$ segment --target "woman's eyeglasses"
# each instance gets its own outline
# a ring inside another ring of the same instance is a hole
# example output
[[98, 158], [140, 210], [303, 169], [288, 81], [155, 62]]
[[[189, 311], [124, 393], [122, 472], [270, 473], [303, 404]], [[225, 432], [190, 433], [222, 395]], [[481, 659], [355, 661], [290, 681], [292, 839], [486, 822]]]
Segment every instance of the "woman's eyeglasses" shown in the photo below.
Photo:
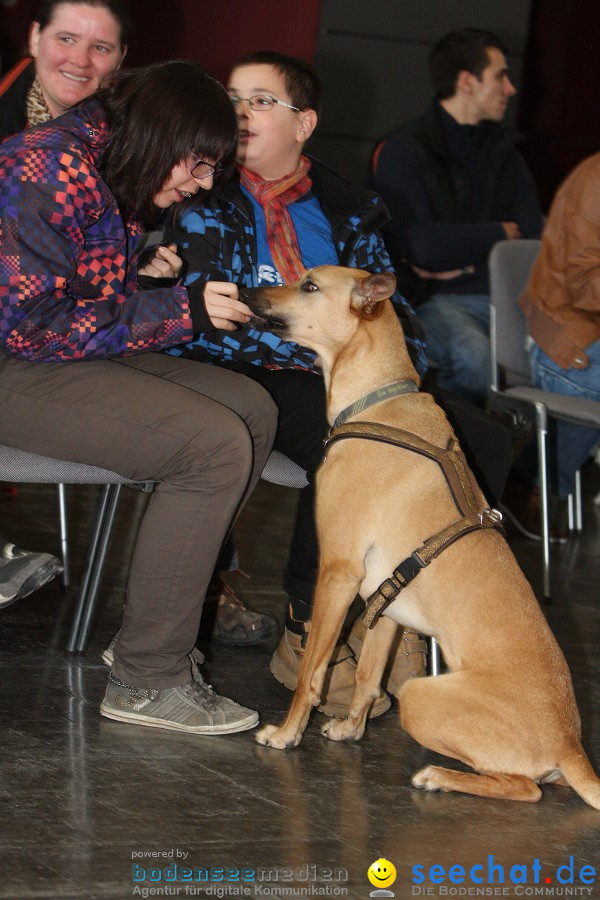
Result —
[[201, 159], [194, 158], [194, 162], [191, 171], [191, 175], [196, 179], [201, 180], [210, 176], [217, 175], [222, 171], [223, 167], [218, 164], [214, 165]]

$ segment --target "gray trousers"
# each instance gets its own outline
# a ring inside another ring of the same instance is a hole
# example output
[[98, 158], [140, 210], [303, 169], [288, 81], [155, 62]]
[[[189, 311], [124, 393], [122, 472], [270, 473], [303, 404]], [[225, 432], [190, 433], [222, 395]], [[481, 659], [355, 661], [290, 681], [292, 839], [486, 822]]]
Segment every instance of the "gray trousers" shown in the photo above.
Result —
[[121, 680], [142, 688], [168, 688], [191, 680], [187, 655], [195, 644], [206, 590], [221, 546], [233, 522], [259, 478], [275, 437], [277, 414], [273, 401], [261, 386], [242, 375], [193, 361], [151, 352], [117, 360], [39, 363], [0, 356], [0, 442], [41, 454], [101, 466], [134, 480], [159, 481], [142, 520], [131, 566], [122, 628], [114, 655], [114, 672]]

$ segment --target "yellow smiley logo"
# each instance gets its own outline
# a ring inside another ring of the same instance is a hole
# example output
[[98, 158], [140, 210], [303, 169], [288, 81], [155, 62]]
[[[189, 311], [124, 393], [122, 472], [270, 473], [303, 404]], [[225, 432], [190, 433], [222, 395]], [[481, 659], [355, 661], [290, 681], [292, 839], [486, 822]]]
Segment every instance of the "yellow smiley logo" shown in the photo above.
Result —
[[384, 888], [390, 886], [396, 880], [396, 870], [393, 864], [388, 860], [384, 858], [380, 858], [372, 863], [367, 872], [368, 878], [371, 884], [376, 887]]

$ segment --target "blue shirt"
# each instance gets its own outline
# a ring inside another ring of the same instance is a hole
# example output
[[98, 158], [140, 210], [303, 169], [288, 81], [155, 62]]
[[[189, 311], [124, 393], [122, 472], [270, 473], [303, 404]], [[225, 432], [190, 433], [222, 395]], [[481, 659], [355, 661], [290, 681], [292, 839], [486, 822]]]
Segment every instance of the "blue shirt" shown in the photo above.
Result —
[[[303, 264], [308, 269], [324, 264], [338, 265], [338, 258], [331, 234], [331, 227], [322, 211], [318, 199], [311, 192], [303, 198], [287, 207], [296, 233]], [[282, 285], [284, 281], [275, 266], [267, 240], [266, 218], [262, 207], [243, 185], [243, 191], [252, 203], [256, 222], [257, 260], [258, 285]]]

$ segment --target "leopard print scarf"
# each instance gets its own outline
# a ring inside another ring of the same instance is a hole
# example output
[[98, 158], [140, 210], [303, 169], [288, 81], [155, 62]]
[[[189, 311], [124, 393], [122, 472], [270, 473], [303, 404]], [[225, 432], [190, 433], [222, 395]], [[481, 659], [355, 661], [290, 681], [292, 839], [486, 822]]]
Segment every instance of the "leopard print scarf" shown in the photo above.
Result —
[[27, 126], [31, 127], [38, 124], [49, 121], [52, 117], [45, 100], [40, 82], [36, 76], [27, 94], [26, 103], [26, 108]]

